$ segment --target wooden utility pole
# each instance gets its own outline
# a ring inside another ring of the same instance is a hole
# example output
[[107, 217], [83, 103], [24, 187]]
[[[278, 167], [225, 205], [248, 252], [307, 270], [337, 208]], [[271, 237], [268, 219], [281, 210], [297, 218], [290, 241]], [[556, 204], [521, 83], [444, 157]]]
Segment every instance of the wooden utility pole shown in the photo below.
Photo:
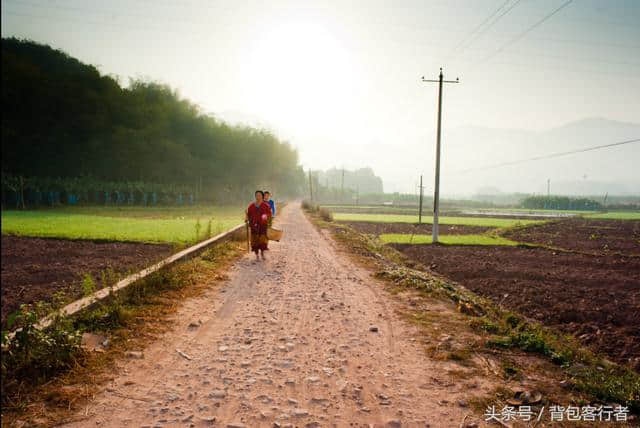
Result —
[[342, 170], [341, 187], [341, 202], [344, 203], [344, 179], [345, 171], [343, 166]]
[[20, 190], [19, 197], [21, 206], [20, 207], [22, 210], [26, 209], [24, 197], [24, 177], [20, 175], [19, 180]]
[[548, 177], [547, 184], [547, 198], [551, 197], [550, 196], [550, 180]]
[[421, 224], [422, 215], [423, 201], [423, 177], [424, 176], [420, 175], [419, 198], [419, 222], [417, 223]]
[[312, 182], [312, 178], [311, 169], [309, 169], [309, 182], [310, 194], [311, 202], [313, 202], [313, 193]]
[[422, 77], [422, 82], [435, 82], [439, 83], [438, 108], [437, 129], [436, 152], [435, 184], [434, 193], [434, 208], [432, 234], [432, 243], [438, 243], [438, 225], [439, 203], [440, 166], [441, 138], [441, 127], [442, 105], [442, 93], [443, 83], [459, 83], [459, 79], [457, 77], [455, 81], [447, 81], [443, 80], [443, 73], [441, 67], [438, 80], [428, 80]]

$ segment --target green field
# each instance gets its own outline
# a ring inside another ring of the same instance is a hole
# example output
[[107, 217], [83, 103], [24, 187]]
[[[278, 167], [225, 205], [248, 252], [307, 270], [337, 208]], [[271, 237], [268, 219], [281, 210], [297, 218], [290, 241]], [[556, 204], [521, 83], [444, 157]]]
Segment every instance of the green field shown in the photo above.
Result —
[[333, 213], [359, 213], [382, 214], [415, 214], [419, 211], [417, 207], [397, 206], [366, 206], [344, 205], [321, 205], [322, 208], [326, 208]]
[[[459, 207], [440, 210], [442, 214], [453, 214], [457, 212], [473, 211], [489, 216], [493, 213], [499, 213], [494, 218], [501, 218], [500, 215], [516, 215], [519, 213], [525, 213], [529, 215], [541, 215], [539, 216], [551, 215], [572, 214], [577, 217], [601, 219], [640, 220], [640, 211], [599, 212], [580, 210], [562, 210], [540, 209], [510, 208], [471, 208]], [[417, 216], [418, 207], [408, 206], [356, 205], [330, 205], [320, 205], [336, 215], [348, 214], [389, 215], [393, 214], [402, 215], [412, 215]], [[557, 219], [562, 219], [559, 215]], [[555, 218], [549, 217], [550, 220]]]
[[[215, 235], [243, 222], [243, 207], [148, 208], [138, 207], [78, 207], [74, 208], [17, 211], [3, 211], [1, 217], [2, 224], [1, 228], [2, 234], [37, 237], [98, 240], [189, 244], [205, 238], [209, 222], [211, 219], [211, 234]], [[196, 237], [198, 219], [200, 224], [199, 237]]]
[[585, 216], [586, 218], [593, 219], [608, 219], [629, 220], [640, 220], [640, 212], [636, 211], [629, 211], [625, 212], [621, 211], [619, 212], [613, 212], [590, 214]]
[[548, 214], [574, 214], [581, 217], [599, 219], [609, 219], [632, 220], [640, 220], [640, 211], [624, 211], [602, 212], [578, 210], [565, 210], [535, 209], [531, 210], [527, 209], [509, 208], [501, 208], [499, 209], [476, 209], [473, 211], [484, 212], [504, 212], [505, 214], [513, 212], [521, 212], [531, 214], [539, 214], [543, 215]]
[[[527, 225], [543, 222], [539, 220], [525, 220], [483, 217], [439, 217], [439, 223], [449, 225], [463, 225], [493, 227], [508, 227], [516, 225]], [[418, 215], [369, 214], [351, 213], [334, 213], [333, 216], [336, 221], [374, 222], [377, 223], [418, 223]], [[423, 223], [432, 223], [432, 216], [422, 216]]]
[[594, 213], [594, 210], [569, 210], [541, 209], [517, 208], [505, 208], [501, 207], [499, 208], [466, 208], [464, 209], [484, 212], [482, 211], [491, 212], [504, 212], [505, 214], [515, 212], [519, 212], [531, 214], [552, 214], [556, 213], [581, 215], [585, 214]]
[[[515, 246], [519, 243], [497, 236], [473, 234], [468, 235], [439, 235], [439, 242], [443, 244], [454, 245], [490, 245]], [[423, 234], [419, 235], [401, 234], [383, 234], [378, 237], [384, 242], [389, 243], [414, 244], [432, 244], [432, 236]]]

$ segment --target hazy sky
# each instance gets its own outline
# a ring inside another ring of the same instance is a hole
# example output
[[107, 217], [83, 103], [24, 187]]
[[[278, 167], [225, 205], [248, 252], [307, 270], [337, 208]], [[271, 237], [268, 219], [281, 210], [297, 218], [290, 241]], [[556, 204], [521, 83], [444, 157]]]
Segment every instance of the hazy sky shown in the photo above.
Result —
[[[207, 111], [226, 119], [264, 124], [299, 148], [303, 166], [315, 168], [370, 166], [384, 178], [386, 191], [412, 191], [414, 178], [421, 172], [432, 176], [438, 85], [420, 82], [420, 77], [435, 78], [441, 65], [447, 79], [461, 78], [459, 85], [445, 85], [443, 125], [447, 131], [470, 126], [504, 129], [545, 130], [590, 116], [640, 123], [640, 0], [574, 0], [530, 32], [524, 32], [568, 1], [558, 0], [314, 1], [207, 1], [133, 0], [108, 2], [69, 0], [2, 0], [2, 37], [15, 36], [44, 42], [121, 79], [125, 85], [130, 77], [143, 77], [167, 83]], [[476, 150], [470, 142], [469, 152]]]

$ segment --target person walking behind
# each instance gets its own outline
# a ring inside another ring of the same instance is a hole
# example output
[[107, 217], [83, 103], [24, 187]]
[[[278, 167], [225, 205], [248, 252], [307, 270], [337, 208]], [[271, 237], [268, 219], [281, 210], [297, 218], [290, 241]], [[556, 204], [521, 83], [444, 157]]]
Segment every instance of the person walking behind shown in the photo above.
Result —
[[245, 222], [247, 221], [251, 230], [251, 247], [256, 256], [256, 260], [259, 260], [261, 255], [263, 260], [265, 260], [264, 251], [268, 250], [268, 243], [267, 232], [268, 226], [272, 217], [272, 211], [270, 205], [264, 201], [264, 193], [258, 189], [255, 193], [255, 202], [250, 203], [247, 209]]
[[[269, 204], [271, 209], [272, 217], [275, 217], [276, 213], [275, 203], [270, 197], [271, 195], [269, 191], [264, 191], [264, 200]], [[269, 224], [269, 228], [271, 225], [273, 218], [272, 218]]]

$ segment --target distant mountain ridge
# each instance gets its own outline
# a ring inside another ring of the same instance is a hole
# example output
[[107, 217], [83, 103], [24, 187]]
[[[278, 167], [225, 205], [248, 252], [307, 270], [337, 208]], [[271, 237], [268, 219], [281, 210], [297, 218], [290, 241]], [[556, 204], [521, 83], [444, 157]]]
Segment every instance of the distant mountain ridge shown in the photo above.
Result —
[[[555, 158], [524, 162], [509, 166], [491, 167], [498, 164], [558, 153], [582, 149], [640, 138], [640, 124], [617, 121], [596, 117], [572, 122], [544, 131], [500, 130], [478, 127], [463, 127], [452, 130], [442, 135], [446, 144], [443, 148], [443, 170], [450, 173], [443, 184], [453, 193], [468, 193], [472, 185], [474, 190], [483, 186], [492, 186], [507, 192], [546, 192], [546, 181], [550, 178], [552, 192], [567, 194], [578, 194], [608, 192], [612, 194], [640, 193], [640, 174], [637, 166], [640, 159], [640, 143], [636, 143], [573, 154]], [[465, 169], [477, 169], [467, 173], [455, 173]]]

